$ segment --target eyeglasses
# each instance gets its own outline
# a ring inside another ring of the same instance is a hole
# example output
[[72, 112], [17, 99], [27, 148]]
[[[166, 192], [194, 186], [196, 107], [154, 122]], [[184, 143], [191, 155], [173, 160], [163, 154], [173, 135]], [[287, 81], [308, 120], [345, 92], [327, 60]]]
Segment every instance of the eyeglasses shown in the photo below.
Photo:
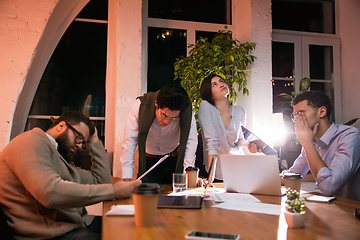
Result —
[[304, 114], [305, 110], [303, 109], [301, 110], [300, 110], [294, 113], [291, 113], [291, 118], [294, 123], [295, 121], [295, 117], [299, 115], [300, 114]]
[[177, 119], [179, 116], [173, 117], [169, 117], [165, 114], [160, 112], [160, 107], [159, 110], [159, 114], [162, 119], [168, 119], [169, 121], [173, 121]]
[[82, 144], [82, 149], [85, 149], [86, 147], [86, 142], [84, 140], [84, 136], [78, 131], [73, 127], [67, 123], [65, 122], [69, 129], [71, 129], [77, 136], [76, 135], [74, 142], [75, 140], [75, 144]]

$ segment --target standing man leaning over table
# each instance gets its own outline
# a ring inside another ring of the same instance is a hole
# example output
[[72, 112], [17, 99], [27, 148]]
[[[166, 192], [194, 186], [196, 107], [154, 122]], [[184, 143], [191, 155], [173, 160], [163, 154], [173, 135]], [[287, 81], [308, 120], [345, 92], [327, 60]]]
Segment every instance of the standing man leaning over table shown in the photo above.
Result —
[[298, 172], [304, 177], [310, 170], [319, 188], [323, 194], [328, 196], [335, 195], [360, 201], [360, 131], [355, 127], [332, 123], [328, 120], [332, 110], [330, 99], [325, 93], [318, 91], [308, 91], [298, 95], [293, 99], [292, 104], [294, 108], [294, 112], [291, 117], [295, 123], [295, 133], [302, 146], [302, 151], [299, 157], [295, 161], [289, 171], [293, 173]]
[[[25, 132], [13, 139], [0, 154], [0, 202], [2, 210], [9, 219], [8, 223], [14, 233], [15, 239], [96, 239], [101, 239], [101, 217], [88, 216], [85, 207], [102, 201], [129, 197], [134, 187], [140, 185], [141, 181], [118, 181], [112, 185], [109, 166], [103, 145], [98, 138], [96, 129], [87, 117], [80, 112], [69, 111], [63, 114], [56, 120], [46, 132], [38, 128]], [[89, 146], [92, 163], [91, 171], [84, 170], [76, 167], [72, 162], [78, 151], [82, 150], [85, 146]]]
[[188, 166], [194, 166], [195, 162], [195, 154], [197, 146], [197, 135], [196, 122], [192, 110], [192, 106], [186, 91], [180, 86], [169, 83], [156, 92], [149, 92], [137, 98], [132, 107], [127, 121], [123, 146], [122, 144], [123, 152], [120, 161], [115, 162], [114, 167], [114, 176], [120, 177], [122, 168], [122, 178], [133, 178], [134, 156], [136, 146], [138, 146], [139, 156], [139, 166], [138, 177], [155, 164], [163, 155], [170, 154], [170, 156], [150, 172], [143, 180], [152, 183], [162, 183], [164, 184], [172, 182], [172, 173], [176, 172], [181, 173]]

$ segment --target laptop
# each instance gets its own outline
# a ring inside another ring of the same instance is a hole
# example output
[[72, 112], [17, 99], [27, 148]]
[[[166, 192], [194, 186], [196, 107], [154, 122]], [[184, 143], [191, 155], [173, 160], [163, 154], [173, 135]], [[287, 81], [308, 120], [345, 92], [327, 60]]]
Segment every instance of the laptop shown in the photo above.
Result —
[[[160, 195], [158, 201], [158, 208], [177, 208], [196, 209], [200, 209], [202, 204], [203, 199], [205, 195], [207, 186], [206, 186], [204, 191], [201, 195], [197, 196], [192, 196], [182, 195], [178, 196]], [[215, 155], [210, 163], [209, 172], [209, 184], [213, 183], [217, 159]]]
[[279, 175], [279, 169], [277, 155], [261, 155], [257, 154], [251, 155], [239, 155], [221, 154], [220, 159], [224, 183], [224, 187], [227, 192], [233, 192], [253, 194], [259, 194], [277, 196], [282, 196], [286, 192], [281, 190], [281, 183]]

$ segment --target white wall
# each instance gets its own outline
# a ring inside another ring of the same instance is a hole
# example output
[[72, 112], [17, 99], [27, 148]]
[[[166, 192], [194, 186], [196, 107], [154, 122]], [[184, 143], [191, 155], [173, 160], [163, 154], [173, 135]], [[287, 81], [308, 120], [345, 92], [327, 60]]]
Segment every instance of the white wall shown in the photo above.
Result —
[[[339, 26], [341, 41], [341, 57], [342, 79], [343, 118], [343, 122], [349, 121], [351, 119], [360, 117], [360, 96], [359, 92], [360, 88], [360, 76], [359, 72], [360, 58], [360, 26], [359, 28], [360, 20], [360, 0], [345, 0], [339, 1]], [[354, 126], [360, 128], [360, 119]]]
[[271, 124], [272, 104], [272, 84], [271, 80], [272, 76], [271, 53], [271, 34], [272, 30], [271, 17], [271, 0], [238, 0], [236, 2], [234, 14], [235, 18], [235, 37], [242, 42], [255, 42], [258, 44], [253, 54], [257, 58], [250, 68], [248, 83], [249, 96], [240, 96], [235, 104], [242, 106], [246, 111], [247, 115], [246, 122], [247, 122], [246, 126], [254, 132], [254, 133], [267, 142], [269, 142], [270, 138], [269, 133], [266, 129], [270, 129]]

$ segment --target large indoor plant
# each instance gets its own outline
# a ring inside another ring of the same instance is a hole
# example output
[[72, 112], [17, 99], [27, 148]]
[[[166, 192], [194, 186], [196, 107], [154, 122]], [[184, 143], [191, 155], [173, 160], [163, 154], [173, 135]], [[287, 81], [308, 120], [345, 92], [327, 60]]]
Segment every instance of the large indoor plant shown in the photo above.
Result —
[[256, 43], [242, 43], [232, 37], [232, 32], [225, 27], [225, 30], [219, 30], [211, 42], [209, 42], [207, 38], [200, 38], [195, 44], [191, 44], [187, 47], [191, 48], [188, 56], [178, 60], [174, 63], [175, 75], [174, 81], [180, 79], [181, 85], [187, 92], [193, 105], [193, 109], [196, 117], [201, 99], [199, 90], [202, 80], [211, 73], [217, 74], [218, 75], [225, 79], [230, 89], [230, 100], [235, 103], [237, 96], [237, 92], [242, 92], [243, 95], [250, 93], [246, 87], [248, 75], [247, 73], [249, 64], [253, 63], [256, 57], [251, 54], [254, 49], [255, 49]]

